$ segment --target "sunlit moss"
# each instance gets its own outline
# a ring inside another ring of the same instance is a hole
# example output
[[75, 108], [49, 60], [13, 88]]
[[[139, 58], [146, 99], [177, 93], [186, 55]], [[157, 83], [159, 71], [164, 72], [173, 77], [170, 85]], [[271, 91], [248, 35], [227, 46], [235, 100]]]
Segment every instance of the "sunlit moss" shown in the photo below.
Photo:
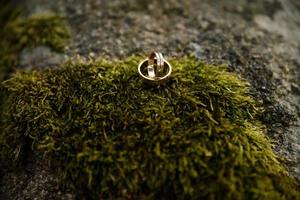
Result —
[[159, 87], [150, 87], [144, 84], [138, 75], [136, 67], [141, 57], [131, 57], [124, 61], [109, 62], [105, 60], [84, 62], [79, 60], [68, 62], [59, 69], [40, 72], [19, 73], [3, 83], [2, 88], [5, 92], [7, 101], [2, 107], [5, 113], [1, 120], [2, 135], [0, 140], [1, 163], [4, 159], [10, 166], [20, 160], [21, 151], [27, 151], [24, 142], [32, 144], [28, 146], [45, 157], [55, 169], [63, 184], [74, 186], [79, 194], [96, 199], [103, 198], [142, 199], [299, 199], [296, 182], [288, 176], [286, 171], [273, 152], [268, 138], [264, 135], [265, 129], [255, 117], [261, 112], [260, 105], [249, 96], [248, 88], [249, 84], [235, 74], [228, 72], [226, 66], [215, 66], [204, 64], [191, 57], [171, 60], [174, 70], [172, 77], [166, 85]]

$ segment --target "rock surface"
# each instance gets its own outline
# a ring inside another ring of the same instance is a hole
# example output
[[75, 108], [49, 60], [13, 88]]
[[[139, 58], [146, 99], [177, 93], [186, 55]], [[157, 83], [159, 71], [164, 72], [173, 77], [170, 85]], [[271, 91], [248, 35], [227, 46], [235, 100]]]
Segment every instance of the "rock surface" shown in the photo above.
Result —
[[[72, 31], [72, 40], [67, 48], [65, 56], [70, 57], [78, 55], [93, 57], [105, 57], [111, 59], [123, 58], [135, 54], [146, 54], [152, 50], [158, 50], [170, 57], [179, 57], [192, 53], [205, 62], [228, 64], [231, 70], [235, 71], [252, 83], [252, 91], [255, 98], [263, 103], [266, 112], [260, 117], [267, 127], [269, 136], [275, 141], [274, 150], [281, 156], [290, 161], [288, 168], [291, 175], [300, 180], [300, 36], [300, 2], [290, 0], [273, 0], [251, 1], [245, 0], [233, 1], [227, 0], [223, 1], [211, 0], [202, 1], [190, 0], [182, 2], [178, 0], [156, 1], [121, 0], [104, 1], [84, 0], [54, 0], [46, 2], [42, 0], [26, 0], [25, 4], [29, 15], [38, 12], [51, 11], [66, 17]], [[29, 161], [30, 171], [6, 174], [1, 183], [1, 197], [8, 199], [75, 199], [74, 195], [64, 191], [52, 190], [55, 186], [55, 180], [52, 176], [51, 170], [33, 159]], [[25, 53], [20, 56], [20, 63], [29, 68], [33, 67], [30, 61], [34, 60], [34, 67], [43, 68], [63, 61], [64, 55], [56, 55], [51, 59], [38, 62], [38, 53]]]
[[19, 64], [21, 68], [25, 68], [26, 70], [37, 69], [37, 68], [42, 69], [49, 67], [55, 67], [67, 60], [66, 56], [62, 55], [62, 54], [51, 51], [52, 50], [48, 47], [44, 46], [38, 46], [38, 47], [31, 49], [25, 49], [21, 52], [20, 57], [20, 62]]

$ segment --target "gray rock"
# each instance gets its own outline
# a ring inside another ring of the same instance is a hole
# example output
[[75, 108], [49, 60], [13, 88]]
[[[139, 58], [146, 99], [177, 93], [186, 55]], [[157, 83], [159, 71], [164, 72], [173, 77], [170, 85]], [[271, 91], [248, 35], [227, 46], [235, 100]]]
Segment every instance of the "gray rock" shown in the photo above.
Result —
[[19, 66], [24, 69], [26, 70], [30, 70], [34, 68], [43, 69], [50, 67], [54, 67], [57, 66], [63, 62], [67, 60], [67, 56], [54, 52], [49, 48], [45, 46], [38, 46], [38, 47], [31, 49], [25, 49], [21, 52], [19, 62]]

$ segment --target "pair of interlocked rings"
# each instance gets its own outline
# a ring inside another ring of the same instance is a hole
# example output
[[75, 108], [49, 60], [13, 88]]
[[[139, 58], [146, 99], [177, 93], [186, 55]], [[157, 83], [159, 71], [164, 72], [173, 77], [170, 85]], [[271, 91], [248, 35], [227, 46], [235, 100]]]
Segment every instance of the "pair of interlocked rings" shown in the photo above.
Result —
[[148, 58], [139, 63], [138, 70], [139, 74], [143, 79], [143, 80], [152, 85], [159, 85], [165, 82], [170, 76], [172, 71], [172, 67], [169, 62], [165, 60], [161, 52], [152, 52]]

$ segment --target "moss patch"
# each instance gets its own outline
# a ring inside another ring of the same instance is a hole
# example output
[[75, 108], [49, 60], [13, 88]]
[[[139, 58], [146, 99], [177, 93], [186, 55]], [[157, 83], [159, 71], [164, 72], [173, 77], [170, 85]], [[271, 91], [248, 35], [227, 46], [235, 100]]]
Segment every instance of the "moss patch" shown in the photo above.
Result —
[[248, 95], [248, 83], [231, 73], [227, 72], [226, 67], [206, 65], [190, 57], [171, 61], [174, 67], [174, 72], [168, 84], [162, 87], [147, 87], [137, 75], [136, 67], [141, 58], [133, 57], [126, 60], [112, 63], [102, 60], [85, 63], [79, 61], [66, 63], [61, 69], [41, 72], [19, 73], [3, 84], [2, 88], [6, 94], [6, 101], [0, 127], [3, 131], [0, 138], [1, 147], [1, 163], [15, 164], [20, 158], [20, 151], [24, 151], [25, 141], [32, 143], [34, 150], [45, 156], [55, 168], [63, 183], [76, 187], [76, 191], [91, 198], [160, 199], [197, 199], [201, 198], [216, 199], [295, 199], [299, 197], [295, 181], [288, 176], [286, 171], [272, 151], [270, 142], [264, 135], [264, 127], [255, 119], [260, 109], [257, 103]]
[[17, 66], [18, 60], [18, 55], [22, 49], [27, 48], [31, 48], [40, 45], [46, 45], [50, 47], [56, 51], [62, 51], [66, 43], [70, 36], [70, 32], [64, 21], [62, 17], [49, 13], [34, 15], [28, 18], [19, 18], [17, 14], [10, 14], [13, 16], [7, 16], [8, 10], [10, 10], [14, 13], [17, 12], [7, 4], [0, 12], [0, 16], [4, 15], [2, 20], [0, 20], [1, 24], [0, 37], [0, 81], [5, 79], [10, 71], [11, 72], [13, 68]]

